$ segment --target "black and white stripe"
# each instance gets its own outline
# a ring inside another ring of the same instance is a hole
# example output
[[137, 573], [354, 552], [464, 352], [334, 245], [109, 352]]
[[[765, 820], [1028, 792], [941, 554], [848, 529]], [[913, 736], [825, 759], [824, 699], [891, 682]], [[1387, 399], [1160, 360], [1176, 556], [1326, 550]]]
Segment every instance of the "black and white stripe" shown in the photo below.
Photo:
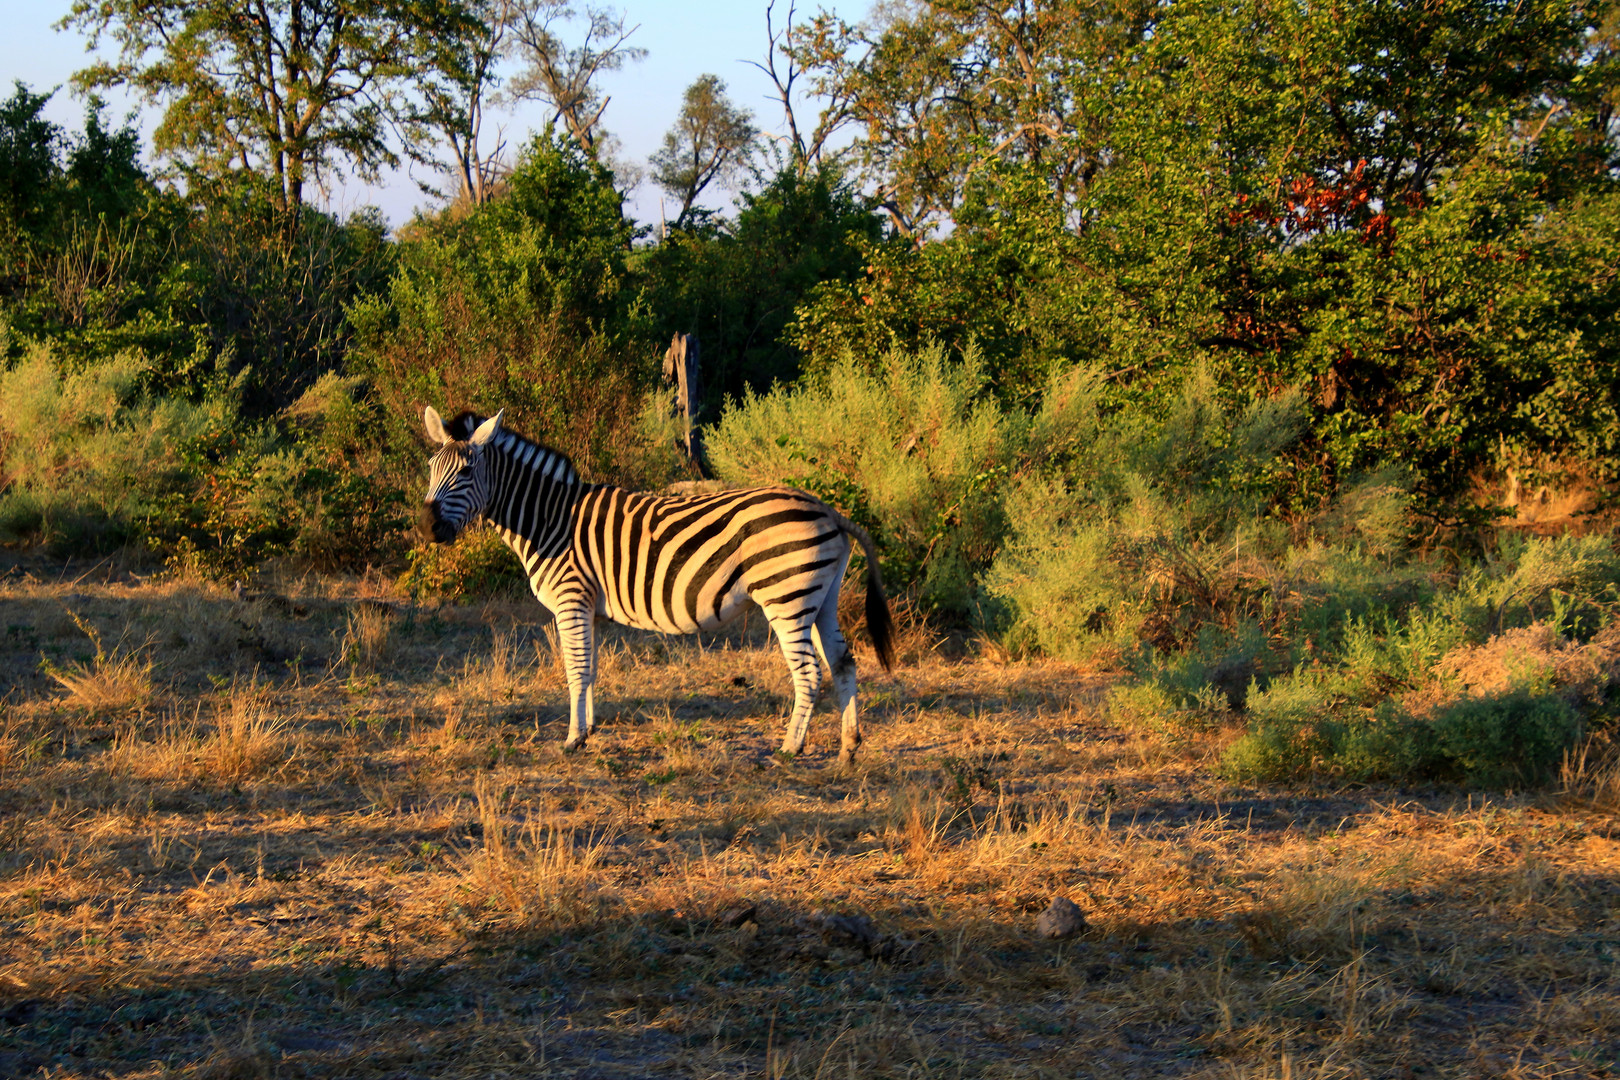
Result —
[[664, 496], [581, 482], [567, 457], [500, 427], [501, 414], [486, 420], [465, 413], [448, 426], [430, 406], [423, 412], [427, 434], [439, 448], [430, 462], [430, 483], [421, 516], [422, 532], [437, 542], [451, 542], [479, 514], [488, 519], [521, 560], [535, 595], [555, 616], [571, 695], [570, 748], [581, 744], [594, 728], [595, 619], [599, 614], [626, 625], [673, 634], [715, 629], [732, 620], [750, 600], [762, 608], [783, 650], [795, 687], [795, 700], [782, 750], [801, 752], [825, 663], [831, 672], [842, 719], [842, 756], [851, 759], [860, 741], [854, 660], [837, 624], [838, 594], [855, 537], [867, 556], [867, 621], [884, 668], [892, 663], [892, 625], [871, 540], [865, 531], [813, 497], [787, 488], [742, 489], [697, 496]]

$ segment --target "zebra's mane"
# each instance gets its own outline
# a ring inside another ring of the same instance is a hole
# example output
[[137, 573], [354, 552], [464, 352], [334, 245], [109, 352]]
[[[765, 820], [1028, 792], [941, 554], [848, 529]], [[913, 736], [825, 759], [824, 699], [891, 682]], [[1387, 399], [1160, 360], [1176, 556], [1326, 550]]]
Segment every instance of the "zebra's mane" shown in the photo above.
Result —
[[[512, 453], [525, 465], [533, 467], [537, 459], [543, 460], [547, 454], [553, 460], [552, 471], [556, 476], [557, 463], [561, 466], [560, 477], [578, 478], [578, 473], [568, 455], [503, 425], [496, 437], [497, 444], [504, 444], [503, 449], [508, 453]], [[455, 441], [463, 441], [470, 439], [475, 430], [488, 418], [469, 410], [462, 412], [446, 423], [446, 430]], [[531, 447], [533, 451], [526, 454], [521, 451]]]

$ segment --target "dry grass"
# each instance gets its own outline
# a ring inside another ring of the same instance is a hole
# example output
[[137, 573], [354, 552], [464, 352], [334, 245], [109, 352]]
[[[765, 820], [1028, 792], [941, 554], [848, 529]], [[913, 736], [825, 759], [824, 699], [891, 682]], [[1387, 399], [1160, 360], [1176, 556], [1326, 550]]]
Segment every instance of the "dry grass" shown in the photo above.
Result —
[[1590, 739], [1577, 750], [1566, 755], [1561, 770], [1561, 794], [1575, 806], [1620, 816], [1620, 757], [1609, 740]]
[[276, 714], [267, 690], [254, 678], [234, 687], [217, 710], [214, 735], [203, 744], [202, 753], [208, 775], [235, 782], [259, 775], [284, 757], [288, 747], [289, 718]]
[[[1069, 668], [966, 655], [909, 624], [903, 667], [886, 677], [861, 653], [868, 740], [856, 767], [836, 765], [836, 720], [823, 705], [805, 758], [774, 756], [791, 691], [781, 657], [760, 626], [700, 640], [605, 632], [597, 739], [585, 753], [561, 754], [567, 704], [554, 646], [532, 603], [423, 608], [388, 603], [377, 581], [291, 581], [254, 600], [191, 582], [54, 584], [57, 572], [0, 584], [8, 624], [0, 664], [0, 886], [0, 1075], [69, 1077], [582, 1076], [1335, 1078], [1611, 1075], [1620, 1056], [1620, 767], [1601, 741], [1569, 759], [1560, 791], [1511, 797], [1456, 790], [1235, 788], [1210, 769], [1223, 735], [1180, 748], [1110, 726], [1100, 708], [1106, 681]], [[65, 698], [40, 656], [64, 671], [144, 670], [146, 696]], [[1040, 939], [1034, 919], [1059, 894], [1083, 907], [1089, 929], [1069, 942]], [[144, 643], [77, 658], [85, 639]]]
[[395, 618], [392, 609], [375, 602], [361, 602], [348, 616], [344, 637], [339, 652], [344, 662], [367, 670], [373, 670], [387, 655]]
[[101, 632], [71, 610], [66, 613], [78, 629], [85, 633], [95, 649], [92, 659], [75, 661], [64, 667], [50, 662], [45, 669], [54, 680], [68, 691], [63, 703], [93, 712], [139, 709], [148, 704], [154, 694], [153, 677], [154, 663], [142, 648], [131, 647], [121, 638], [110, 653], [103, 645]]

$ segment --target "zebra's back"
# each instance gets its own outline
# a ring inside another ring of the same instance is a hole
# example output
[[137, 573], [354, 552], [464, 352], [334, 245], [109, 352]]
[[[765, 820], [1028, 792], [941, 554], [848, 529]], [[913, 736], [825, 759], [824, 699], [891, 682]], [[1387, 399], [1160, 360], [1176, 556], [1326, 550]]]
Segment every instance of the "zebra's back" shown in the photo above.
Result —
[[[620, 624], [675, 633], [717, 628], [730, 620], [751, 597], [763, 607], [817, 603], [826, 583], [840, 577], [850, 549], [838, 515], [817, 499], [786, 487], [741, 489], [691, 496], [656, 495], [600, 486], [582, 494], [576, 505], [571, 560], [596, 585], [598, 610]], [[836, 565], [836, 576], [824, 572]]]

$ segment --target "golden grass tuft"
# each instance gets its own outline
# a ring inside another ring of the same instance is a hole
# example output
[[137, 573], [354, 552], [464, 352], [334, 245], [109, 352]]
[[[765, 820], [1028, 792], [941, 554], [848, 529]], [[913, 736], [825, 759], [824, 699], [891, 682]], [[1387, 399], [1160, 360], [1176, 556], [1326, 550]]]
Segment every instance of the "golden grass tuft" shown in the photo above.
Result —
[[388, 656], [396, 617], [389, 607], [373, 602], [361, 602], [348, 614], [345, 633], [339, 649], [339, 655], [342, 661], [354, 667], [370, 671]]
[[154, 695], [153, 672], [156, 665], [147, 652], [152, 642], [140, 647], [131, 647], [121, 639], [110, 652], [105, 648], [100, 631], [74, 612], [68, 611], [69, 618], [94, 644], [95, 654], [88, 663], [76, 662], [66, 667], [48, 663], [45, 668], [50, 677], [66, 689], [64, 703], [93, 712], [142, 709], [150, 702]]
[[190, 719], [183, 719], [177, 710], [166, 710], [157, 726], [130, 721], [117, 727], [101, 764], [110, 775], [155, 781], [192, 779], [199, 775], [201, 739], [198, 733], [199, 705]]
[[214, 735], [200, 747], [205, 774], [224, 780], [235, 782], [271, 773], [271, 766], [284, 762], [290, 746], [288, 733], [292, 721], [276, 712], [265, 689], [255, 680], [233, 685], [216, 713]]
[[519, 803], [505, 783], [488, 773], [480, 773], [474, 784], [482, 843], [461, 862], [466, 890], [505, 925], [529, 928], [566, 928], [598, 916], [608, 896], [600, 881], [603, 857], [613, 844], [613, 833], [565, 829], [551, 822], [531, 804]]
[[1560, 795], [1566, 802], [1620, 816], [1620, 754], [1611, 741], [1592, 738], [1575, 750], [1566, 752], [1560, 771]]

